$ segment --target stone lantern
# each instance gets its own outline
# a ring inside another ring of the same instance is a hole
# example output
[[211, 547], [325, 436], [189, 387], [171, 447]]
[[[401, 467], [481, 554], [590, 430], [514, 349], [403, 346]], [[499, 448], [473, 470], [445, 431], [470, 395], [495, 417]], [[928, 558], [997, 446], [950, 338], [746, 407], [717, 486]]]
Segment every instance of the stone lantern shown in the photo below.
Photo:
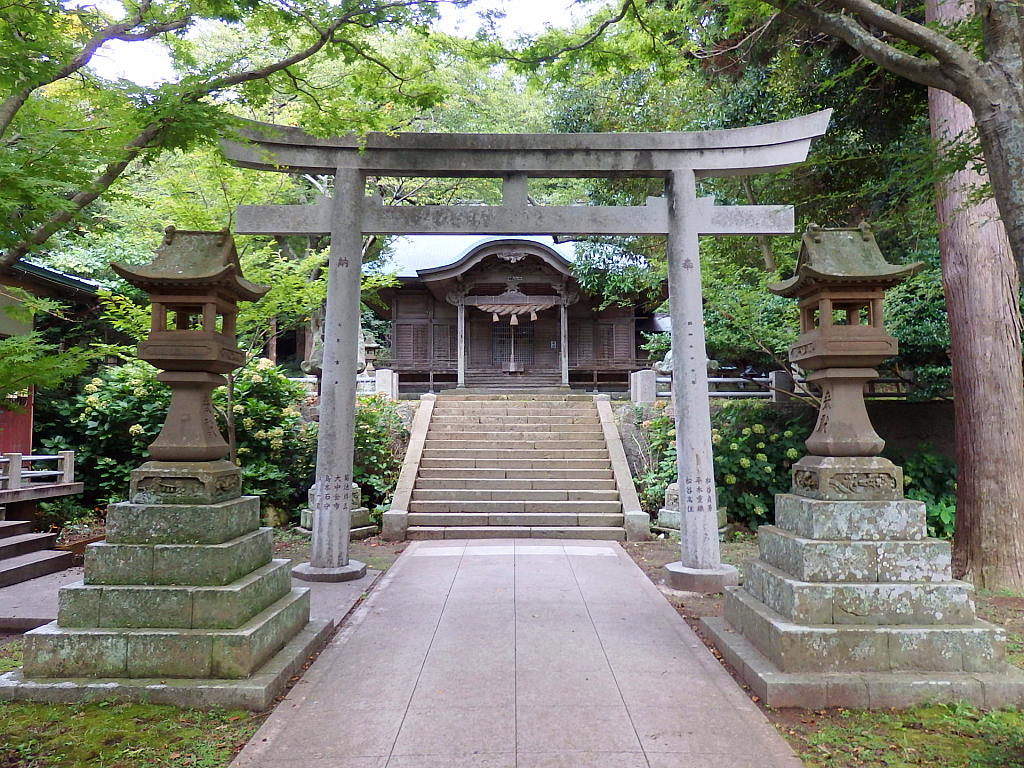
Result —
[[823, 390], [818, 420], [807, 446], [811, 453], [792, 465], [792, 491], [775, 496], [775, 523], [758, 527], [759, 558], [746, 564], [744, 586], [726, 588], [722, 617], [702, 621], [726, 661], [741, 673], [752, 690], [770, 706], [885, 708], [909, 706], [927, 701], [963, 699], [989, 707], [1018, 703], [1024, 696], [1024, 675], [1006, 663], [1004, 631], [977, 618], [970, 585], [952, 578], [950, 542], [927, 538], [925, 503], [904, 498], [902, 469], [878, 455], [884, 445], [868, 420], [863, 393], [864, 383], [878, 375], [874, 367], [897, 352], [897, 342], [883, 328], [882, 313], [883, 290], [920, 269], [920, 264], [897, 266], [886, 263], [868, 226], [851, 229], [823, 229], [812, 225], [804, 235], [795, 277], [771, 287], [776, 294], [800, 299], [801, 333], [789, 354]]
[[138, 357], [163, 370], [158, 379], [172, 387], [171, 405], [162, 432], [149, 447], [150, 456], [159, 461], [212, 461], [225, 458], [229, 449], [218, 428], [210, 396], [214, 389], [226, 383], [223, 375], [244, 365], [244, 356], [236, 344], [237, 301], [258, 301], [269, 289], [243, 279], [233, 239], [228, 232], [179, 231], [169, 226], [152, 262], [139, 268], [113, 263], [112, 268], [129, 283], [151, 294], [152, 319], [149, 337], [138, 346]]
[[186, 232], [169, 228], [152, 262], [141, 267], [115, 266], [117, 273], [152, 295], [152, 328], [138, 355], [164, 370], [158, 378], [171, 386], [172, 398], [166, 424], [149, 451], [153, 459], [132, 471], [129, 500], [108, 505], [106, 541], [89, 545], [85, 553], [84, 582], [60, 588], [57, 620], [25, 634], [24, 668], [0, 680], [0, 697], [82, 700], [96, 695], [193, 707], [236, 706], [265, 710], [291, 674], [325, 638], [330, 622], [309, 620], [310, 590], [292, 587], [289, 560], [273, 558], [272, 529], [260, 527], [260, 497], [241, 495], [241, 468], [224, 458], [229, 449], [217, 427], [210, 396], [244, 360], [234, 337], [238, 301], [259, 299], [268, 289], [244, 280], [229, 232]]
[[795, 276], [788, 280], [768, 287], [772, 292], [785, 297], [799, 299], [801, 334], [790, 350], [790, 361], [809, 373], [807, 380], [821, 386], [822, 394], [818, 422], [806, 444], [812, 455], [838, 457], [875, 456], [884, 448], [884, 442], [875, 432], [867, 415], [863, 394], [865, 382], [878, 377], [875, 366], [898, 353], [897, 341], [885, 331], [883, 320], [883, 297], [886, 289], [918, 271], [923, 264], [893, 265], [885, 262], [868, 224], [854, 229], [824, 229], [812, 224], [804, 234]]

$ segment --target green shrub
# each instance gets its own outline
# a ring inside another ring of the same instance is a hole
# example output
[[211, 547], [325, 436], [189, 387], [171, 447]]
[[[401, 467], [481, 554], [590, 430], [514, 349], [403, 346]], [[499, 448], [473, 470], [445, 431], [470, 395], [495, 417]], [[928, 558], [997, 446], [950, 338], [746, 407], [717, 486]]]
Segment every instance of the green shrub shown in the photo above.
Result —
[[[294, 510], [305, 505], [308, 488], [312, 484], [315, 468], [317, 425], [303, 419], [297, 405], [308, 395], [302, 385], [287, 378], [284, 371], [266, 359], [260, 359], [237, 372], [234, 383], [234, 401], [232, 407], [235, 423], [237, 454], [243, 473], [243, 492], [261, 496], [263, 503], [287, 510]], [[213, 393], [214, 406], [222, 413], [227, 407], [227, 388], [220, 388]]]
[[677, 480], [675, 436], [675, 421], [668, 414], [665, 401], [659, 400], [654, 405], [654, 414], [649, 414], [641, 407], [636, 409], [637, 416], [650, 415], [650, 418], [642, 421], [638, 425], [646, 438], [644, 448], [644, 465], [635, 479], [642, 507], [650, 514], [655, 514], [663, 505], [665, 492], [668, 485]]
[[[105, 367], [76, 394], [61, 400], [42, 401], [39, 410], [42, 444], [48, 451], [75, 450], [78, 479], [85, 484], [84, 504], [88, 506], [125, 499], [131, 471], [149, 458], [146, 447], [156, 438], [163, 424], [169, 401], [169, 388], [156, 380], [156, 368], [138, 360], [120, 366]], [[268, 360], [258, 360], [236, 373], [233, 411], [236, 428], [237, 453], [243, 469], [243, 492], [261, 496], [264, 503], [290, 509], [301, 501], [312, 480], [316, 443], [316, 426], [303, 420], [297, 406], [306, 393], [300, 385], [291, 381]], [[213, 398], [223, 430], [227, 405], [227, 387], [214, 391]]]
[[741, 523], [753, 529], [762, 524], [774, 521], [774, 494], [789, 492], [791, 484], [790, 466], [806, 453], [804, 442], [810, 433], [812, 425], [807, 416], [776, 408], [762, 401], [752, 400], [728, 401], [712, 415], [715, 473], [719, 505], [724, 506], [730, 522]]
[[[811, 426], [807, 414], [794, 414], [755, 400], [728, 401], [712, 414], [715, 472], [719, 507], [725, 507], [729, 521], [753, 528], [774, 519], [774, 494], [790, 490], [789, 466], [806, 452], [803, 442], [809, 434]], [[643, 506], [650, 513], [662, 506], [666, 487], [677, 479], [674, 420], [667, 415], [664, 403], [658, 402], [653, 417], [640, 424], [646, 432], [650, 453], [648, 468], [640, 473], [637, 483]]]
[[169, 403], [169, 389], [155, 380], [156, 369], [140, 360], [123, 365], [102, 367], [94, 378], [82, 382], [77, 393], [60, 399], [38, 399], [36, 414], [41, 443], [48, 451], [75, 450], [76, 478], [84, 484], [84, 506], [100, 505], [124, 499], [127, 493], [130, 472], [149, 456], [145, 448], [159, 434]]
[[382, 394], [358, 397], [354, 426], [355, 453], [353, 471], [353, 480], [360, 485], [363, 495], [363, 504], [371, 509], [388, 504], [395, 489], [402, 464], [409, 434], [393, 401]]
[[[729, 400], [712, 414], [712, 435], [718, 503], [725, 508], [729, 521], [753, 528], [774, 521], [774, 495], [791, 490], [791, 465], [807, 453], [804, 443], [813, 426], [811, 409], [795, 413], [757, 400]], [[906, 455], [892, 454], [893, 461], [903, 467], [907, 498], [926, 502], [929, 535], [949, 539], [954, 533], [956, 501], [956, 466], [953, 461], [935, 452], [929, 444], [922, 444], [918, 450]], [[651, 514], [662, 506], [666, 487], [677, 479], [674, 420], [668, 417], [664, 403], [658, 402], [653, 416], [639, 424], [647, 437], [648, 459], [635, 479], [644, 509]]]
[[954, 461], [934, 451], [930, 444], [924, 443], [915, 452], [899, 457], [894, 457], [894, 461], [903, 467], [904, 473], [905, 494], [907, 498], [925, 502], [927, 511], [927, 523], [929, 535], [941, 538], [951, 538], [954, 532], [956, 505], [956, 465]]

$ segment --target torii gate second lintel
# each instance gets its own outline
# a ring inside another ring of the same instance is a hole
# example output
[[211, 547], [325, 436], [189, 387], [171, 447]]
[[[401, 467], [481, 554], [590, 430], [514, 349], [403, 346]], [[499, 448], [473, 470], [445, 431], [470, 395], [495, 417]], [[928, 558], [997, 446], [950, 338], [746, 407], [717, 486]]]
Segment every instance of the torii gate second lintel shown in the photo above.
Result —
[[[301, 206], [239, 206], [236, 231], [242, 234], [283, 235], [331, 235], [331, 263], [324, 331], [324, 355], [317, 468], [317, 498], [311, 563], [297, 568], [295, 575], [311, 579], [341, 580], [359, 575], [359, 564], [348, 560], [351, 479], [362, 234], [573, 234], [666, 235], [669, 267], [680, 497], [681, 560], [667, 566], [675, 588], [715, 593], [738, 579], [735, 569], [720, 563], [699, 258], [699, 235], [786, 235], [795, 229], [792, 206], [717, 206], [712, 199], [696, 197], [697, 178], [748, 174], [780, 169], [804, 161], [814, 140], [827, 130], [831, 109], [791, 120], [747, 128], [685, 133], [609, 134], [371, 134], [361, 141], [352, 136], [317, 140], [298, 129], [255, 123], [243, 131], [246, 142], [222, 142], [226, 157], [238, 166], [264, 170], [335, 175], [334, 196]], [[366, 176], [503, 177], [503, 204], [494, 206], [387, 206], [364, 192]], [[526, 181], [530, 177], [645, 177], [666, 179], [666, 196], [651, 198], [642, 206], [529, 206]], [[648, 517], [641, 509], [624, 509], [628, 537], [647, 535]], [[404, 535], [408, 510], [393, 509], [385, 515], [385, 532]]]

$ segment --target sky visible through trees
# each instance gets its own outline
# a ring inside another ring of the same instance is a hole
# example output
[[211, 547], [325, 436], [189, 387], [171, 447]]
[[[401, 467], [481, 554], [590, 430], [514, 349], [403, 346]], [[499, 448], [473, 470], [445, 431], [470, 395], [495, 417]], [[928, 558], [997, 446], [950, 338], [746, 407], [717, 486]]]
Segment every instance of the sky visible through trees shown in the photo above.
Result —
[[[471, 36], [481, 26], [480, 14], [489, 11], [500, 11], [505, 16], [497, 22], [497, 31], [505, 40], [521, 35], [541, 34], [546, 24], [563, 26], [592, 13], [604, 5], [612, 5], [611, 1], [590, 3], [582, 9], [575, 0], [478, 0], [471, 6], [463, 9], [451, 7], [443, 9], [437, 28], [445, 33]], [[125, 78], [142, 85], [152, 85], [167, 80], [171, 74], [171, 63], [166, 51], [159, 42], [149, 41], [145, 43], [113, 41], [100, 50], [93, 61], [92, 68], [101, 76], [112, 79]], [[95, 4], [101, 7], [120, 5], [110, 0], [103, 0]]]

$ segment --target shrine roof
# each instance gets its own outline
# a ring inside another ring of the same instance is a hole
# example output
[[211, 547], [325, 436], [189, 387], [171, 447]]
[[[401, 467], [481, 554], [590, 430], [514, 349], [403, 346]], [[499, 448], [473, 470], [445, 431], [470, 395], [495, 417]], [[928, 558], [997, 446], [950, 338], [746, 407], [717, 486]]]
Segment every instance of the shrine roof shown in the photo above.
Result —
[[554, 251], [566, 261], [571, 262], [574, 258], [574, 243], [556, 243], [551, 236], [494, 236], [482, 238], [478, 235], [425, 235], [421, 236], [403, 236], [394, 238], [390, 244], [382, 268], [386, 272], [394, 271], [399, 278], [419, 278], [421, 272], [454, 266], [474, 251], [487, 244], [505, 241], [521, 241], [540, 244]]

